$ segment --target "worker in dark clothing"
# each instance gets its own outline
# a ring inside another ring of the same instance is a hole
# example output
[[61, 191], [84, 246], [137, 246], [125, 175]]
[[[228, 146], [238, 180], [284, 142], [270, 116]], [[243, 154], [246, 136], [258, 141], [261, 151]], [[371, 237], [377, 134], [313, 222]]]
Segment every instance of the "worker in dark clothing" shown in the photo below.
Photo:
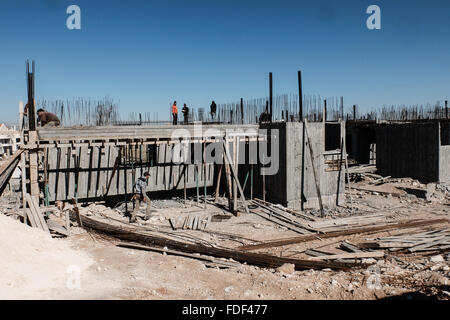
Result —
[[216, 114], [217, 106], [215, 102], [216, 101], [212, 101], [210, 108], [210, 112], [213, 119], [214, 119]]
[[261, 114], [259, 118], [259, 123], [262, 124], [260, 123], [270, 122], [270, 115], [269, 113], [267, 104], [266, 103], [266, 108], [264, 112], [262, 113]]
[[43, 127], [55, 127], [53, 126], [59, 127], [60, 125], [60, 121], [58, 117], [53, 113], [48, 112], [43, 109], [39, 109], [38, 111], [37, 109], [37, 113], [40, 124]]
[[185, 103], [182, 109], [184, 124], [188, 124], [189, 113], [189, 109], [186, 105]]
[[173, 125], [177, 125], [178, 110], [177, 108], [176, 101], [174, 101], [172, 108], [173, 124]]
[[149, 198], [147, 195], [146, 190], [150, 176], [149, 172], [145, 172], [143, 176], [137, 179], [134, 185], [134, 194], [133, 198], [134, 202], [134, 210], [131, 215], [130, 222], [131, 223], [136, 222], [136, 213], [139, 211], [140, 207], [140, 203], [143, 201], [147, 203], [145, 219], [143, 220], [148, 220], [150, 217], [150, 205], [151, 203]]

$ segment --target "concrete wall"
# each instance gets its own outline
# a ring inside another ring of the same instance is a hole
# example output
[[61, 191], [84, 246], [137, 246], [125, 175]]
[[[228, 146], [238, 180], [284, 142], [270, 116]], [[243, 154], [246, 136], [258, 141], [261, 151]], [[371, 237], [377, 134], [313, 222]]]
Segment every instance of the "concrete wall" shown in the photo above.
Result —
[[[303, 132], [303, 124], [298, 122], [288, 122], [286, 123], [276, 123], [264, 125], [261, 128], [270, 128], [279, 130], [280, 152], [279, 160], [280, 158], [279, 170], [277, 174], [270, 176], [266, 176], [266, 181], [267, 199], [270, 201], [283, 204], [295, 209], [300, 209], [301, 205], [302, 152]], [[314, 162], [319, 181], [323, 204], [331, 207], [336, 205], [336, 197], [339, 185], [340, 194], [339, 201], [341, 204], [344, 199], [343, 195], [344, 189], [344, 180], [343, 171], [329, 171], [329, 165], [325, 163], [326, 158], [324, 128], [323, 123], [308, 123], [308, 134], [310, 138], [314, 156]], [[305, 149], [304, 196], [306, 200], [305, 208], [318, 208], [318, 201], [317, 194], [309, 149], [306, 143]], [[341, 133], [345, 134], [345, 127], [341, 123]]]
[[435, 182], [439, 181], [439, 173], [440, 159], [439, 161], [440, 136], [439, 123], [417, 123], [415, 124], [408, 123], [404, 124], [382, 124], [377, 127], [376, 135], [377, 147], [377, 168], [380, 174], [384, 176], [401, 177], [410, 177], [425, 182]]
[[441, 145], [439, 155], [440, 155], [439, 178], [439, 182], [447, 184], [450, 184], [450, 146], [442, 146]]

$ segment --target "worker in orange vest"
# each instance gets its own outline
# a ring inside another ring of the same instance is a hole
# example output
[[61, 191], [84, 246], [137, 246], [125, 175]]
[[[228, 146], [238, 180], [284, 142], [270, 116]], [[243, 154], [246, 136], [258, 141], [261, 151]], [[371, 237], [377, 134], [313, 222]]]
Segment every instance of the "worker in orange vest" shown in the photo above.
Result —
[[177, 108], [176, 101], [174, 101], [172, 108], [173, 124], [173, 125], [177, 125], [178, 110]]

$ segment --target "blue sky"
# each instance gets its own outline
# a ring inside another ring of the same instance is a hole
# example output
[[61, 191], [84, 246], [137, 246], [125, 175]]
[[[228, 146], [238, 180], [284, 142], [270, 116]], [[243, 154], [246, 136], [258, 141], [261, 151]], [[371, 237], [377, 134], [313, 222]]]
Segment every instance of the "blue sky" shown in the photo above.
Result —
[[[378, 1], [354, 0], [341, 1], [325, 0], [308, 1], [226, 0], [167, 0], [163, 1], [113, 0], [1, 0], [0, 6], [0, 122], [16, 122], [18, 100], [26, 100], [25, 59], [34, 59], [36, 63], [36, 97], [49, 99], [96, 98], [110, 97], [119, 102], [121, 113], [136, 112], [160, 112], [160, 119], [166, 114], [169, 103], [175, 100], [195, 108], [208, 106], [212, 99], [218, 102], [231, 102], [240, 99], [264, 97], [268, 95], [268, 72], [274, 72], [274, 94], [297, 93], [296, 70], [302, 70], [305, 94], [320, 94], [324, 96], [344, 96], [346, 108], [355, 103], [363, 109], [389, 104], [435, 103], [449, 98], [450, 88], [450, 24], [448, 20], [450, 5], [448, 0], [413, 1], [401, 0]], [[66, 25], [66, 8], [73, 3], [81, 6], [82, 30], [67, 30]], [[371, 3], [381, 7], [381, 30], [367, 30], [366, 25], [366, 9]]]

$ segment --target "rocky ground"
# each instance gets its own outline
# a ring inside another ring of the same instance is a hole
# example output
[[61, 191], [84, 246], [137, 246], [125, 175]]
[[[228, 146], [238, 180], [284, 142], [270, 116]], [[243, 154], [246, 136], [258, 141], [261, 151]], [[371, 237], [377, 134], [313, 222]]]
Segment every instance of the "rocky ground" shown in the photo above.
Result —
[[[25, 263], [36, 266], [35, 270], [43, 270], [50, 264], [56, 264], [58, 260], [24, 259], [16, 252], [14, 261], [10, 261], [8, 278], [0, 276], [0, 290], [5, 298], [68, 299], [392, 299], [401, 298], [450, 299], [450, 251], [413, 253], [389, 252], [384, 258], [364, 259], [365, 268], [353, 268], [349, 271], [336, 271], [328, 269], [295, 271], [292, 265], [285, 265], [277, 269], [270, 269], [234, 263], [229, 267], [214, 265], [198, 260], [162, 253], [136, 250], [117, 246], [118, 241], [108, 236], [79, 228], [74, 225], [68, 238], [52, 239], [55, 248], [61, 245], [68, 247], [73, 259], [70, 265], [52, 271], [51, 285], [44, 280], [39, 287], [29, 285], [42, 274], [14, 272], [15, 267]], [[208, 204], [206, 211], [201, 203], [189, 200], [185, 205], [181, 199], [152, 201], [152, 219], [145, 221], [139, 218], [135, 228], [148, 228], [163, 233], [175, 233], [181, 239], [189, 239], [232, 248], [273, 239], [286, 238], [299, 234], [254, 215], [242, 213], [239, 217], [232, 216], [220, 206]], [[374, 186], [365, 181], [352, 184], [353, 190], [346, 193], [347, 205], [336, 209], [327, 209], [327, 220], [337, 220], [343, 217], [383, 213], [383, 219], [391, 222], [408, 218], [449, 218], [449, 189], [443, 185], [425, 186], [409, 178]], [[337, 244], [345, 240], [356, 242], [370, 238], [394, 235], [400, 232], [393, 231], [313, 241], [260, 251], [280, 256], [308, 259], [305, 250], [309, 248], [319, 248], [330, 253], [338, 252]], [[167, 219], [187, 214], [200, 216], [217, 215], [231, 216], [229, 219], [209, 223], [207, 230], [180, 230], [173, 232]], [[83, 214], [101, 218], [120, 225], [129, 225], [123, 204], [114, 209], [108, 208], [99, 203], [81, 209]], [[15, 197], [5, 195], [0, 202], [0, 212], [10, 216], [0, 220], [0, 227], [8, 228], [3, 220], [8, 218], [8, 223], [20, 224], [21, 232], [29, 232], [29, 228], [14, 220], [13, 212], [17, 206]], [[30, 247], [35, 241], [24, 238], [16, 244], [17, 249]], [[414, 195], [401, 188], [414, 188], [428, 191], [423, 197]], [[3, 262], [8, 261], [8, 247], [1, 243]], [[52, 252], [52, 245], [46, 244], [45, 248], [33, 247], [37, 251]], [[318, 210], [311, 210], [308, 214], [319, 216]], [[448, 224], [439, 227], [448, 228]]]

